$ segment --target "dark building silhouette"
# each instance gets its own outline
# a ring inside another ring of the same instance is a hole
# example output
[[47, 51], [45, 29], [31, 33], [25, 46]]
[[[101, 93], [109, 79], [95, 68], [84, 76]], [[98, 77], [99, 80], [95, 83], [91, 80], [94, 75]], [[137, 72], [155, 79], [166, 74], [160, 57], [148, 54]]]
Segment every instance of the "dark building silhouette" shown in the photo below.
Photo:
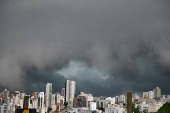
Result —
[[75, 97], [74, 99], [73, 108], [86, 107], [87, 107], [86, 104], [86, 100], [85, 96], [78, 96], [80, 97]]
[[127, 113], [132, 113], [132, 92], [127, 92]]

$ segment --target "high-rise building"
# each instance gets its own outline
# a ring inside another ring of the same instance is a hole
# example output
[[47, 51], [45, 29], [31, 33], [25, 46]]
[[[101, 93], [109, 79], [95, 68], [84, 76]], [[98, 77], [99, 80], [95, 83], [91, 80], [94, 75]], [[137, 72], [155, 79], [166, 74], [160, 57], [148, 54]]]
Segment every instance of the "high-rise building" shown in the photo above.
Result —
[[36, 98], [35, 97], [32, 103], [33, 107], [33, 108], [37, 109], [38, 107], [38, 99]]
[[149, 91], [149, 99], [153, 99], [154, 97], [154, 92], [153, 91]]
[[161, 96], [161, 89], [158, 87], [155, 88], [157, 89], [153, 89], [155, 99], [156, 98], [162, 97]]
[[132, 113], [132, 92], [127, 92], [127, 113]]
[[52, 94], [52, 83], [47, 83], [46, 86], [46, 94]]
[[117, 95], [115, 98], [115, 102], [117, 105], [119, 101], [119, 97]]
[[44, 92], [40, 92], [38, 95], [38, 106], [41, 108], [45, 107], [44, 106]]
[[61, 91], [61, 96], [65, 96], [65, 88], [62, 88]]
[[61, 96], [59, 92], [57, 93], [55, 93], [55, 101], [56, 105], [58, 103], [60, 103], [60, 96]]
[[75, 96], [76, 90], [76, 82], [72, 80], [67, 80], [65, 86], [66, 91], [65, 89], [66, 93], [65, 91], [65, 99], [67, 103], [70, 99], [73, 100]]
[[23, 107], [24, 99], [19, 99], [19, 107], [20, 105], [23, 110]]
[[121, 94], [123, 95], [120, 95], [118, 101], [119, 99], [119, 102], [123, 103], [127, 102], [126, 101], [125, 95]]
[[56, 104], [55, 101], [55, 94], [51, 94], [51, 108], [53, 104], [54, 106]]
[[46, 108], [50, 107], [50, 95], [45, 94], [45, 107], [48, 107]]
[[10, 95], [10, 91], [7, 89], [6, 88], [3, 92], [3, 98], [4, 100], [8, 98]]

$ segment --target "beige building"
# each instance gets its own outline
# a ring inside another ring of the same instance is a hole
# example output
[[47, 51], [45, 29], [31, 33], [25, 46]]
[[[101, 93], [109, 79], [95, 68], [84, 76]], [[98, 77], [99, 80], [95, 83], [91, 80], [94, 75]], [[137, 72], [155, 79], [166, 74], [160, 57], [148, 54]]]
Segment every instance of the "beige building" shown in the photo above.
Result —
[[147, 95], [145, 94], [144, 98], [146, 101], [147, 104], [149, 101], [149, 99]]
[[153, 89], [155, 99], [156, 98], [162, 97], [161, 96], [161, 89], [158, 87], [155, 88], [157, 89]]
[[148, 112], [157, 112], [160, 108], [161, 106], [162, 108], [163, 104], [162, 102], [158, 102], [154, 101], [156, 102], [150, 103], [148, 105]]

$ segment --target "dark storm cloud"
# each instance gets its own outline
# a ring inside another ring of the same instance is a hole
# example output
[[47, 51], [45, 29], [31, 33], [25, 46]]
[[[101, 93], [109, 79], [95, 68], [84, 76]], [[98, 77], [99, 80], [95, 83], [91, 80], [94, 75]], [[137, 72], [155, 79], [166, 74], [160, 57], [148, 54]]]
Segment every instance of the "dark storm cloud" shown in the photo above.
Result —
[[[78, 88], [82, 87], [86, 90], [97, 95], [105, 95], [123, 93], [129, 90], [136, 92], [140, 92], [150, 90], [157, 86], [160, 86], [165, 94], [170, 93], [166, 85], [168, 82], [170, 70], [170, 43], [167, 39], [167, 36], [170, 30], [170, 17], [169, 13], [170, 7], [170, 2], [162, 0], [163, 1], [153, 0], [148, 1], [142, 0], [92, 0], [52, 0], [48, 1], [44, 0], [1, 0], [0, 5], [0, 12], [1, 16], [0, 21], [1, 24], [0, 29], [0, 84], [3, 88], [6, 87], [12, 90], [26, 90], [27, 85], [24, 83], [34, 83], [34, 87], [43, 87], [47, 79], [45, 77], [53, 78], [51, 74], [54, 70], [61, 70], [68, 67], [67, 66], [71, 60], [76, 60], [84, 62], [87, 64], [86, 68], [91, 68], [95, 67], [103, 73], [109, 76], [110, 79], [101, 80], [101, 83], [93, 83], [94, 77], [91, 81], [87, 79], [82, 79], [72, 76], [78, 81], [82, 81]], [[38, 71], [42, 71], [45, 73], [28, 73], [29, 70], [31, 72], [32, 67], [35, 67]], [[53, 85], [57, 90], [62, 86]], [[88, 76], [89, 73], [84, 72], [83, 76]], [[54, 79], [60, 79], [59, 76], [55, 76]], [[97, 86], [100, 86], [104, 91], [100, 90]], [[65, 81], [63, 77], [61, 81]], [[99, 78], [96, 73], [96, 78]], [[91, 89], [87, 88], [91, 86]]]
[[63, 89], [65, 86], [66, 77], [65, 79], [64, 76], [59, 75], [61, 74], [57, 74], [57, 75], [52, 72], [54, 71], [41, 71], [41, 72], [34, 68], [35, 69], [31, 68], [33, 69], [27, 70], [27, 76], [28, 74], [31, 79], [29, 82], [29, 84], [27, 86], [27, 91], [25, 91], [29, 94], [32, 94], [32, 92], [36, 92], [36, 91], [40, 92], [44, 91], [42, 92], [46, 92], [46, 83], [52, 83], [52, 87], [53, 87], [52, 91], [53, 93], [60, 92], [62, 87]]

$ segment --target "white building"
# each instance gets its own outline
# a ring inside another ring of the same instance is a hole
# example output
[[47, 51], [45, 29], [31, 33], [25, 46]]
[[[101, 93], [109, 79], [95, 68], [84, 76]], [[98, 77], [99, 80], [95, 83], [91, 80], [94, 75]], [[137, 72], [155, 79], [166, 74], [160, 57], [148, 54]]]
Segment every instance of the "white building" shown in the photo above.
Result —
[[19, 104], [21, 107], [22, 109], [23, 107], [23, 105], [24, 99], [19, 99]]
[[115, 104], [115, 97], [108, 97], [104, 100], [109, 100], [111, 104]]
[[118, 103], [119, 101], [119, 97], [117, 95], [115, 98], [115, 103]]
[[46, 86], [46, 94], [52, 94], [52, 83], [47, 83]]
[[79, 113], [78, 110], [78, 108], [73, 108], [71, 109], [67, 109], [63, 110], [63, 113]]
[[63, 110], [63, 113], [92, 113], [92, 110], [91, 110], [84, 108], [71, 108], [73, 109]]
[[0, 113], [6, 113], [7, 109], [7, 104], [6, 103], [2, 103], [4, 104], [0, 105]]
[[154, 92], [152, 91], [148, 91], [150, 92], [143, 92], [143, 99], [146, 94], [149, 99], [153, 99], [154, 97]]
[[66, 102], [67, 102], [71, 99], [74, 99], [76, 91], [76, 82], [72, 80], [67, 80], [66, 83], [66, 89], [65, 87], [66, 91], [66, 96], [65, 94], [66, 98]]
[[21, 93], [20, 94], [20, 98], [24, 99], [24, 98], [26, 94], [23, 92]]
[[83, 92], [80, 92], [79, 96], [84, 96], [86, 99], [86, 105], [88, 108], [88, 102], [90, 102], [94, 100], [92, 94], [87, 94]]
[[89, 105], [89, 109], [93, 111], [94, 110], [96, 110], [96, 102], [90, 102]]
[[37, 109], [38, 107], [38, 99], [34, 99], [32, 103], [33, 108]]
[[45, 107], [44, 106], [44, 92], [40, 92], [38, 95], [38, 106], [41, 108]]
[[154, 92], [153, 91], [149, 91], [149, 97], [148, 95], [149, 99], [153, 99], [154, 97]]
[[60, 103], [61, 98], [59, 97], [61, 97], [60, 94], [61, 93], [55, 93], [55, 98], [56, 104], [59, 103]]
[[79, 95], [79, 96], [83, 96], [87, 97], [87, 99], [86, 97], [87, 101], [93, 101], [94, 100], [92, 94], [87, 94], [83, 92], [82, 91]]
[[121, 94], [123, 95], [120, 95], [118, 101], [121, 102], [125, 103], [126, 101], [125, 95]]
[[13, 104], [17, 105], [19, 102], [19, 95], [16, 95], [13, 99]]
[[55, 94], [51, 94], [51, 106], [56, 104], [55, 101]]
[[60, 104], [64, 104], [65, 101], [65, 97], [64, 96], [60, 96]]
[[6, 88], [3, 92], [3, 98], [4, 100], [8, 98], [10, 94], [10, 91], [7, 89]]
[[39, 111], [39, 113], [43, 113], [47, 112], [47, 108], [40, 108]]
[[47, 107], [47, 108], [51, 106], [51, 98], [50, 94], [45, 94], [45, 107]]
[[105, 113], [123, 113], [123, 111], [125, 111], [123, 108], [119, 107], [109, 107], [105, 108]]
[[135, 104], [135, 108], [137, 108], [138, 104], [140, 107], [140, 112], [143, 113], [144, 110], [148, 111], [148, 103], [147, 105], [145, 101], [141, 102], [143, 103], [137, 104]]
[[101, 107], [105, 108], [106, 104], [105, 105], [105, 100], [100, 100], [98, 101], [97, 102], [97, 108], [100, 108]]

